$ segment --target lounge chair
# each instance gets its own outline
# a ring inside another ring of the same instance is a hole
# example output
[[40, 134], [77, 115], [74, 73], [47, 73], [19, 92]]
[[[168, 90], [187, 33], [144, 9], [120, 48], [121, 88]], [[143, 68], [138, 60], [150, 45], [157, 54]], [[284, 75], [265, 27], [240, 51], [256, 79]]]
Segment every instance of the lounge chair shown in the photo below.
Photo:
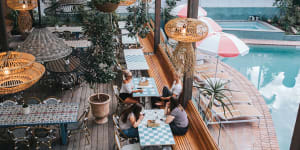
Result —
[[[208, 124], [216, 124], [223, 123], [221, 124], [228, 123], [237, 123], [250, 122], [254, 122], [259, 121], [260, 117], [262, 117], [262, 114], [256, 109], [254, 105], [244, 104], [235, 104], [231, 105], [226, 105], [229, 107], [230, 111], [225, 108], [225, 115], [224, 112], [223, 107], [220, 107], [213, 105], [211, 109], [212, 115], [215, 118], [209, 118], [209, 120]], [[200, 96], [202, 102], [203, 102], [201, 106], [204, 109], [202, 110], [206, 110], [208, 104], [208, 100], [204, 95]], [[208, 117], [210, 116], [209, 114]]]

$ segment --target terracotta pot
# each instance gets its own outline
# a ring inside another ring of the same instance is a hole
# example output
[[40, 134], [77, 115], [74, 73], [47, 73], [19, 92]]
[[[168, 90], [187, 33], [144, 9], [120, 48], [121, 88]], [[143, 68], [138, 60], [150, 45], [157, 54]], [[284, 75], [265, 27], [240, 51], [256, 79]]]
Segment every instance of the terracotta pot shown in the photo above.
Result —
[[117, 4], [108, 2], [104, 4], [97, 4], [95, 3], [96, 8], [100, 11], [105, 12], [113, 12], [114, 11], [118, 8], [119, 4], [120, 3]]
[[89, 98], [89, 102], [91, 106], [92, 113], [95, 118], [95, 123], [98, 124], [103, 124], [107, 122], [108, 121], [107, 117], [109, 114], [109, 105], [111, 100], [111, 96], [103, 93], [97, 93], [95, 94], [90, 96]]

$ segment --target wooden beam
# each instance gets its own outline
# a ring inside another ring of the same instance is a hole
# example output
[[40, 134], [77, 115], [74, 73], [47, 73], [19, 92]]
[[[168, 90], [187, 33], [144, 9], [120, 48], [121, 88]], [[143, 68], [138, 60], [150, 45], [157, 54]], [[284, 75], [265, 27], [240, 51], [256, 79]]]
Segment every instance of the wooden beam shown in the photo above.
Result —
[[5, 9], [4, 7], [6, 6], [5, 1], [6, 0], [0, 0], [0, 39], [2, 40], [0, 40], [2, 47], [2, 51], [8, 51], [9, 49], [8, 41], [8, 37], [6, 29], [5, 18], [5, 13], [4, 9]]
[[154, 34], [154, 52], [156, 52], [156, 50], [157, 50], [160, 43], [160, 16], [161, 10], [160, 12], [161, 8], [161, 0], [155, 0], [155, 27], [154, 31], [155, 29]]
[[[194, 77], [193, 71], [192, 71], [185, 73], [183, 79], [183, 96], [182, 103], [185, 108], [189, 100], [191, 100], [192, 96], [193, 80], [193, 75]], [[187, 14], [188, 18], [198, 18], [198, 14], [199, 0], [188, 0], [188, 9]], [[195, 46], [195, 43], [193, 43], [193, 46]]]
[[300, 148], [300, 142], [299, 144], [300, 138], [300, 103], [299, 105], [298, 112], [296, 122], [294, 127], [294, 131], [291, 143], [290, 150], [299, 150]]

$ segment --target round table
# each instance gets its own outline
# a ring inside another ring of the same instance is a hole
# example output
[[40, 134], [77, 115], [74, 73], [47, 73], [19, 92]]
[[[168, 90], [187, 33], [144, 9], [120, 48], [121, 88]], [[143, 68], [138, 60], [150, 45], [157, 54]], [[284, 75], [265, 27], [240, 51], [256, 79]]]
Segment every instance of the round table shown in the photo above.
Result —
[[70, 61], [68, 61], [64, 59], [60, 59], [53, 61], [47, 63], [46, 65], [46, 69], [51, 72], [60, 73], [66, 73], [74, 71], [80, 66], [80, 59], [74, 56], [71, 56], [68, 60]]

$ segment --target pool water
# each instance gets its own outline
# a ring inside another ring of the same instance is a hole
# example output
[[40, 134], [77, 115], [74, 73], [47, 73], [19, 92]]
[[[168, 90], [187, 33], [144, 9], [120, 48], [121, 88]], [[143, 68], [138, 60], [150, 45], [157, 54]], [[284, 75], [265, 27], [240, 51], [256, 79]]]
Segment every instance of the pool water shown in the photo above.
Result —
[[290, 144], [297, 115], [298, 108], [300, 101], [300, 72], [299, 74], [300, 64], [299, 62], [300, 58], [300, 49], [289, 47], [285, 47], [257, 46], [250, 46], [250, 52], [246, 55], [233, 58], [224, 58], [222, 61], [228, 64], [240, 72], [250, 80], [255, 86], [263, 96], [270, 110], [275, 128], [276, 130], [277, 138], [279, 142], [280, 149], [285, 150], [289, 149]]
[[218, 24], [224, 29], [245, 29], [250, 30], [248, 29], [253, 30], [273, 30], [273, 29], [259, 22], [242, 21], [219, 21]]

